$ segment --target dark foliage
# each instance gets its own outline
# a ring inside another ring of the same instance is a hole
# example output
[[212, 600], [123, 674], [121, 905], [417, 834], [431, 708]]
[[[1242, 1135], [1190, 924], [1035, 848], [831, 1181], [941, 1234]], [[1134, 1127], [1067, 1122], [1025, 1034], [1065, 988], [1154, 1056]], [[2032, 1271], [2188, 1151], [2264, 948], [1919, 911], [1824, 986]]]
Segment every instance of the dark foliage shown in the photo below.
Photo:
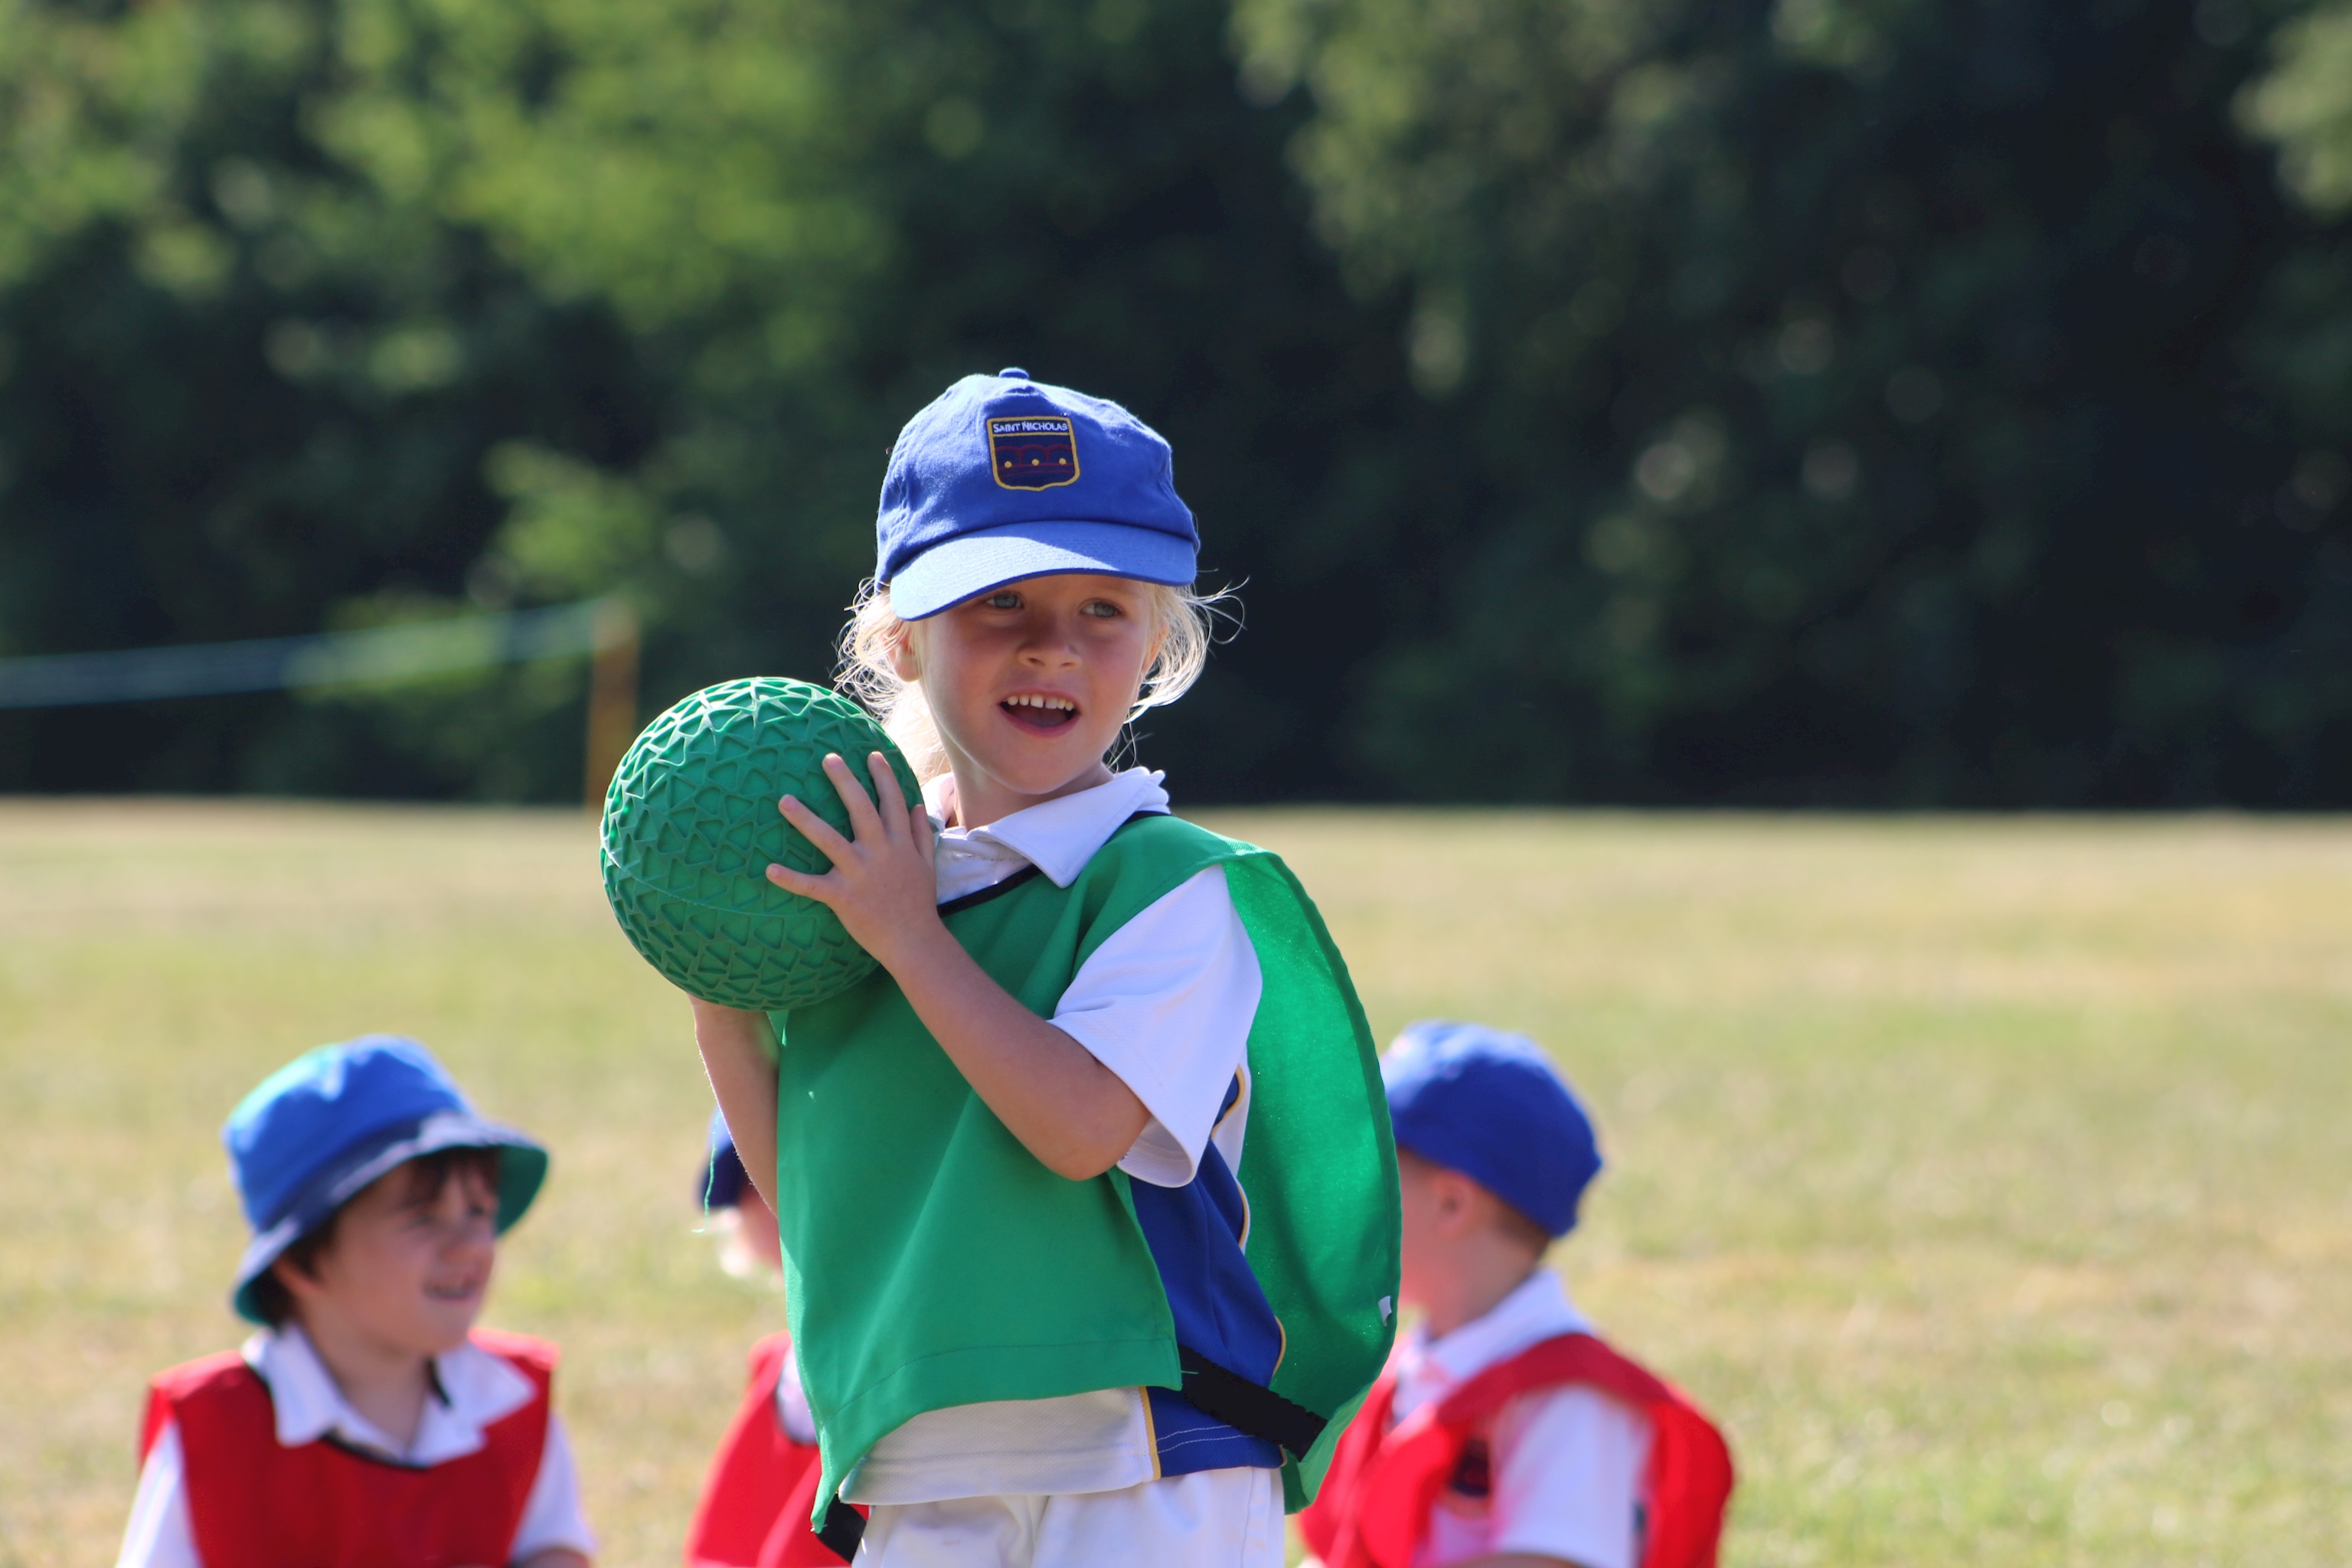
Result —
[[[2168, 3], [1892, 5], [1500, 0], [1458, 5], [1006, 0], [988, 11], [917, 2], [419, 13], [384, 0], [245, 1], [211, 19], [32, 8], [0, 73], [0, 121], [18, 172], [0, 178], [0, 653], [256, 637], [625, 589], [649, 616], [648, 705], [751, 669], [817, 675], [869, 550], [872, 500], [896, 426], [955, 374], [1007, 363], [1121, 398], [1171, 436], [1215, 581], [1244, 583], [1249, 622], [1192, 697], [1150, 720], [1141, 751], [1192, 800], [1348, 797], [1907, 804], [2339, 805], [2352, 797], [2352, 251], [2288, 199], [2232, 107], [2271, 46], [2254, 16]], [[258, 697], [0, 716], [0, 789], [161, 788], [561, 799], [577, 786], [580, 672], [554, 666], [322, 700]]]

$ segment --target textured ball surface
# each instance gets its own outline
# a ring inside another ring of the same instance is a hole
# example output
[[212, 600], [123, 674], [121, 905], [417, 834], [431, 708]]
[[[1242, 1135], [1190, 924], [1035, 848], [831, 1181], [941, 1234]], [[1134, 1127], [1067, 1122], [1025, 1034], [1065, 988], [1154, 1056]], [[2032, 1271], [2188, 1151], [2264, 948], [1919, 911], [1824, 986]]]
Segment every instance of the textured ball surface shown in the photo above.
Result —
[[841, 754], [871, 792], [865, 759], [876, 750], [887, 757], [909, 804], [921, 798], [910, 768], [871, 716], [828, 689], [785, 678], [755, 678], [713, 685], [681, 700], [650, 724], [628, 750], [608, 789], [602, 824], [602, 863], [606, 896], [624, 931], [640, 953], [672, 982], [704, 1000], [741, 1008], [778, 1012], [825, 1001], [866, 976], [876, 965], [825, 905], [774, 886], [763, 874], [771, 862], [821, 875], [831, 868], [824, 853], [782, 817], [778, 797], [792, 793], [846, 837], [854, 837], [846, 809], [821, 764], [827, 752]]

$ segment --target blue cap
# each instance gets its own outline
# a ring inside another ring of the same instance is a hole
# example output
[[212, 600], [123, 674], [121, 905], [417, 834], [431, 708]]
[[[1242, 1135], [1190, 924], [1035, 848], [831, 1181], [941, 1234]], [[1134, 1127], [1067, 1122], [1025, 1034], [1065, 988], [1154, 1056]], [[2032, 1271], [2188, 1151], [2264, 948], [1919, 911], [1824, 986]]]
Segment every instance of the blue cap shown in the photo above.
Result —
[[269, 1076], [235, 1109], [222, 1131], [234, 1177], [253, 1237], [239, 1265], [232, 1303], [242, 1317], [263, 1321], [251, 1289], [277, 1258], [375, 1179], [409, 1160], [450, 1148], [494, 1148], [500, 1151], [498, 1230], [502, 1234], [526, 1212], [544, 1178], [548, 1157], [541, 1146], [520, 1131], [480, 1119], [447, 1074], [421, 1045], [404, 1037], [377, 1035], [314, 1048]]
[[1580, 1103], [1538, 1047], [1527, 1037], [1473, 1024], [1425, 1019], [1403, 1029], [1381, 1061], [1397, 1145], [1435, 1164], [1464, 1173], [1485, 1186], [1558, 1238], [1575, 1227], [1581, 1194], [1603, 1165], [1591, 1124]]
[[721, 1110], [714, 1107], [707, 1132], [707, 1168], [700, 1195], [707, 1211], [738, 1206], [749, 1177]]
[[877, 517], [877, 580], [890, 586], [892, 611], [902, 619], [921, 619], [1019, 579], [1060, 573], [1099, 573], [1171, 585], [1188, 585], [1197, 574], [1198, 536], [1192, 513], [1174, 491], [1171, 451], [1164, 439], [1117, 404], [1034, 381], [1018, 367], [961, 379], [906, 425], [892, 449]]

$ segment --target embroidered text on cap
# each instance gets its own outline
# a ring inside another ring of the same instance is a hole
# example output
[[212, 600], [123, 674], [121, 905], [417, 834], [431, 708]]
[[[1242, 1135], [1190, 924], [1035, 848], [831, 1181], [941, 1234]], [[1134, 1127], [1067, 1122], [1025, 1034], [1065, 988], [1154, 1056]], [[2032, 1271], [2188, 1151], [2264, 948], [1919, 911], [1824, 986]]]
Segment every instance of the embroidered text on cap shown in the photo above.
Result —
[[997, 484], [1005, 489], [1036, 490], [1074, 483], [1080, 474], [1072, 423], [1066, 416], [996, 416], [986, 419], [992, 475]]

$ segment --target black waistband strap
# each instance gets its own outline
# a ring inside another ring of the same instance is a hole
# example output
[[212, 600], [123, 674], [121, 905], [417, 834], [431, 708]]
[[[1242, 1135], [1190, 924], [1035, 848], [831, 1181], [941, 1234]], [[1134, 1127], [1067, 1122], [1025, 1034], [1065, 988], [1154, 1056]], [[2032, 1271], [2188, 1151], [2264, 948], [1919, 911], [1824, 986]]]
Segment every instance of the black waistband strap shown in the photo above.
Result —
[[820, 1542], [847, 1563], [856, 1557], [866, 1523], [866, 1516], [836, 1496], [829, 1500], [824, 1521], [814, 1531]]
[[[1187, 1348], [1179, 1347], [1183, 1397], [1203, 1414], [1252, 1436], [1276, 1444], [1301, 1459], [1328, 1426], [1326, 1419]], [[866, 1527], [866, 1518], [837, 1497], [830, 1500], [823, 1523], [814, 1531], [820, 1542], [846, 1563], [855, 1558]]]
[[1326, 1419], [1192, 1351], [1180, 1346], [1179, 1356], [1182, 1377], [1181, 1395], [1202, 1413], [1247, 1434], [1274, 1443], [1296, 1458], [1303, 1458], [1326, 1429]]

